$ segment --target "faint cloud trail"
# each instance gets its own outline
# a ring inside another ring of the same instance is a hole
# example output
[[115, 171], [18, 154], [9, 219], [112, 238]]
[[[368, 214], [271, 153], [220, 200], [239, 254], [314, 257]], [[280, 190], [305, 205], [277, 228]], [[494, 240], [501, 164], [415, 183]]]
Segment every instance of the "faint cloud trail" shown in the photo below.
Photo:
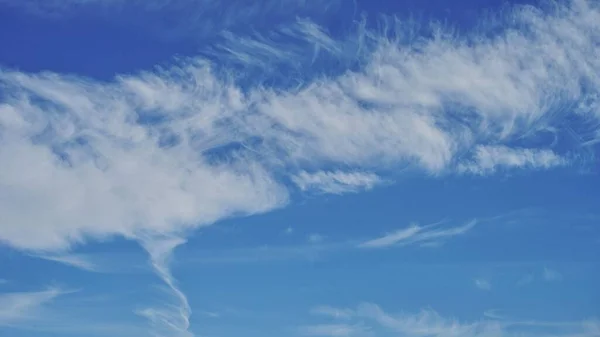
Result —
[[174, 249], [185, 243], [185, 240], [174, 236], [156, 237], [142, 239], [141, 244], [148, 253], [150, 258], [150, 262], [155, 272], [165, 284], [171, 292], [175, 304], [166, 304], [158, 308], [149, 308], [138, 311], [138, 314], [149, 319], [152, 325], [156, 330], [156, 336], [163, 336], [162, 333], [166, 333], [170, 336], [175, 337], [194, 337], [193, 333], [189, 331], [190, 322], [189, 321], [192, 311], [186, 296], [177, 285], [170, 269], [170, 263]]

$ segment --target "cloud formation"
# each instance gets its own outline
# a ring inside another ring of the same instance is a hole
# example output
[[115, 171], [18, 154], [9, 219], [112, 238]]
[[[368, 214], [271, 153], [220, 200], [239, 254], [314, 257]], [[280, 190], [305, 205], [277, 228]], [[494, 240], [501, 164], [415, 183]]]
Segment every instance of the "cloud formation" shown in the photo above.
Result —
[[[299, 79], [301, 86], [278, 88], [250, 82], [242, 87], [219, 66], [204, 58], [189, 59], [166, 69], [118, 77], [110, 83], [90, 79], [51, 73], [29, 74], [11, 70], [1, 70], [2, 99], [0, 118], [1, 141], [0, 212], [4, 214], [0, 241], [17, 248], [35, 250], [62, 250], [88, 239], [118, 235], [133, 238], [140, 232], [166, 234], [185, 231], [229, 216], [264, 212], [286, 204], [289, 190], [285, 177], [299, 181], [301, 187], [318, 180], [325, 190], [337, 192], [373, 185], [376, 176], [343, 175], [339, 172], [383, 172], [407, 166], [437, 175], [452, 172], [491, 173], [501, 168], [547, 168], [564, 162], [565, 150], [551, 149], [552, 144], [538, 141], [549, 132], [560, 138], [569, 127], [568, 119], [597, 120], [600, 115], [592, 103], [600, 83], [596, 24], [600, 11], [594, 2], [573, 1], [543, 11], [518, 6], [505, 21], [503, 30], [459, 36], [438, 28], [422, 36], [402, 36], [407, 24], [395, 21], [396, 33], [371, 31], [363, 26], [347, 38], [333, 38], [313, 24], [301, 22], [282, 31], [300, 46], [323, 45], [318, 55], [338, 56], [352, 48], [363, 51], [356, 56], [362, 67], [327, 77]], [[266, 38], [254, 45], [247, 39], [237, 46], [268, 60], [277, 56], [283, 46]], [[241, 64], [258, 66], [256, 57], [238, 59]], [[563, 106], [586, 102], [585, 108], [570, 110]], [[350, 168], [346, 170], [318, 170], [325, 166]], [[302, 64], [292, 55], [283, 59]], [[304, 172], [336, 172], [311, 175]]]
[[[435, 176], [450, 174], [490, 174], [512, 169], [547, 169], [568, 163], [583, 146], [594, 146], [599, 135], [600, 48], [600, 9], [596, 1], [574, 0], [546, 8], [516, 7], [506, 17], [498, 18], [498, 25], [463, 35], [438, 26], [420, 30], [402, 21], [387, 19], [384, 32], [360, 22], [348, 36], [332, 36], [320, 25], [305, 19], [282, 25], [271, 35], [241, 36], [228, 32], [220, 44], [206, 47], [202, 56], [175, 61], [171, 66], [117, 77], [106, 82], [78, 76], [48, 72], [28, 73], [0, 67], [0, 243], [53, 258], [57, 261], [84, 266], [65, 253], [77, 244], [119, 236], [140, 241], [149, 254], [152, 266], [172, 295], [167, 306], [139, 311], [153, 323], [157, 332], [189, 337], [190, 308], [169, 269], [168, 260], [187, 232], [229, 217], [263, 213], [288, 204], [291, 192], [312, 190], [338, 194], [368, 189], [407, 168]], [[417, 225], [361, 244], [371, 248], [410, 243], [429, 244], [467, 232], [475, 222], [448, 229]], [[277, 72], [291, 74], [285, 82], [276, 85], [255, 73], [273, 74]], [[93, 2], [47, 2], [51, 4], [86, 6]], [[384, 325], [400, 323], [380, 316]], [[401, 324], [401, 331], [420, 332]], [[237, 10], [254, 18], [257, 12]], [[458, 332], [474, 333], [457, 325]], [[37, 6], [42, 1], [30, 1], [26, 4]], [[576, 135], [577, 144], [566, 140]]]
[[36, 256], [36, 257], [50, 261], [61, 263], [67, 265], [84, 270], [94, 272], [99, 272], [100, 270], [98, 266], [93, 263], [90, 259], [85, 256], [81, 255], [73, 254], [65, 254], [63, 255], [40, 255]]
[[59, 296], [65, 293], [59, 289], [51, 288], [43, 291], [32, 292], [0, 293], [0, 326], [11, 326], [17, 324], [21, 324], [25, 321], [32, 322], [39, 318], [39, 311], [42, 307], [44, 305], [50, 302]]
[[482, 279], [475, 279], [474, 282], [476, 287], [481, 290], [487, 291], [491, 290], [492, 287], [490, 282], [488, 280]]
[[459, 170], [482, 175], [492, 173], [498, 169], [520, 168], [541, 169], [547, 169], [556, 166], [564, 165], [567, 161], [550, 150], [518, 149], [513, 149], [502, 146], [480, 146], [476, 148], [474, 158], [472, 162], [461, 164]]
[[340, 194], [372, 189], [376, 185], [382, 183], [381, 178], [374, 174], [358, 172], [341, 172], [343, 171], [327, 172], [321, 171], [314, 173], [310, 173], [303, 171], [292, 178], [293, 182], [303, 191], [311, 190], [315, 190], [319, 192], [334, 194]]
[[163, 305], [155, 307], [150, 307], [137, 311], [138, 315], [146, 318], [151, 322], [152, 332], [155, 336], [190, 337], [195, 335], [189, 330], [190, 324], [190, 317], [192, 312], [186, 296], [178, 286], [170, 270], [170, 259], [175, 248], [185, 243], [185, 240], [177, 237], [152, 237], [150, 238], [142, 238], [143, 245], [150, 257], [150, 262], [157, 275], [164, 282], [168, 294], [170, 298]]
[[[259, 1], [231, 0], [226, 3], [216, 0], [53, 0], [0, 0], [0, 5], [10, 9], [16, 9], [35, 16], [47, 19], [62, 19], [76, 17], [90, 17], [132, 26], [161, 39], [172, 40], [184, 40], [189, 43], [193, 43], [204, 38], [221, 34], [225, 30], [247, 30], [247, 26], [259, 27], [275, 15], [283, 22], [299, 16], [324, 16], [332, 14], [339, 6], [339, 0], [308, 1], [300, 0], [263, 0]], [[164, 20], [172, 17], [178, 20]]]
[[329, 317], [332, 318], [345, 320], [350, 319], [354, 315], [352, 310], [348, 309], [342, 309], [336, 308], [329, 306], [319, 306], [311, 309], [311, 314]]
[[[350, 322], [344, 323], [319, 324], [313, 326], [315, 332], [322, 336], [360, 336], [397, 334], [410, 337], [428, 336], [433, 337], [494, 337], [529, 336], [532, 332], [538, 332], [542, 335], [547, 335], [569, 337], [575, 336], [586, 337], [596, 336], [598, 324], [598, 320], [590, 320], [567, 322], [515, 321], [494, 318], [468, 322], [463, 322], [457, 319], [444, 317], [432, 309], [423, 310], [417, 313], [411, 314], [404, 313], [398, 314], [390, 314], [377, 305], [369, 303], [359, 305], [356, 309], [336, 309], [347, 313], [351, 317]], [[352, 329], [357, 326], [361, 329]]]
[[418, 244], [425, 245], [438, 244], [448, 238], [464, 234], [476, 225], [476, 220], [473, 220], [461, 226], [446, 228], [438, 228], [442, 223], [435, 223], [430, 225], [422, 226], [414, 224], [404, 229], [399, 230], [395, 232], [387, 234], [382, 237], [374, 239], [364, 242], [359, 245], [360, 248], [383, 248], [396, 245]]

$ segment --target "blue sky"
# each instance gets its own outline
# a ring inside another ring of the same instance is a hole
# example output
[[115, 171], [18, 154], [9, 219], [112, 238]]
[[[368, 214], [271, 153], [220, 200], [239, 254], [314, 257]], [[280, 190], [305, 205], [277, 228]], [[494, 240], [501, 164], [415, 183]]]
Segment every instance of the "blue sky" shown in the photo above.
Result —
[[600, 229], [598, 158], [600, 127], [600, 4], [591, 0], [544, 2], [475, 1], [207, 0], [0, 0], [0, 179], [0, 336], [70, 336], [251, 337], [255, 336], [408, 337], [600, 337]]

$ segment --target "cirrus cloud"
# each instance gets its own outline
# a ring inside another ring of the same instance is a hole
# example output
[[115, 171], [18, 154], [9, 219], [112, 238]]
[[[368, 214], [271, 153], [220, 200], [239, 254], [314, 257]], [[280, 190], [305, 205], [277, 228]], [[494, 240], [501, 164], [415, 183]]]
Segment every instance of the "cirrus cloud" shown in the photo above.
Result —
[[[439, 29], [431, 30], [431, 36], [408, 40], [361, 28], [356, 39], [337, 40], [305, 22], [288, 27], [285, 31], [307, 46], [324, 45], [320, 53], [334, 56], [354, 45], [368, 51], [357, 55], [363, 67], [334, 76], [308, 79], [298, 88], [277, 89], [257, 83], [242, 87], [206, 59], [190, 59], [168, 69], [117, 77], [111, 83], [52, 73], [29, 74], [11, 70], [1, 70], [2, 100], [0, 107], [0, 185], [1, 241], [14, 247], [32, 250], [62, 250], [93, 237], [101, 239], [117, 235], [133, 238], [148, 232], [160, 235], [180, 232], [211, 223], [228, 216], [264, 212], [286, 204], [290, 187], [279, 177], [304, 177], [299, 184], [327, 178], [321, 188], [337, 193], [374, 185], [375, 176], [358, 176], [347, 173], [306, 175], [307, 170], [324, 167], [348, 167], [350, 172], [369, 170], [375, 174], [406, 166], [437, 175], [457, 171], [493, 173], [497, 167], [527, 168], [548, 167], [564, 163], [563, 154], [542, 143], [532, 148], [510, 145], [551, 130], [571, 129], [566, 122], [573, 118], [598, 119], [597, 111], [565, 110], [565, 105], [595, 97], [600, 86], [597, 24], [600, 12], [595, 2], [571, 1], [546, 11], [517, 6], [499, 33], [483, 32], [461, 37]], [[276, 42], [260, 56], [264, 58], [276, 57], [279, 46]], [[288, 62], [303, 62], [298, 53], [288, 56]], [[253, 57], [239, 61], [251, 65]]]

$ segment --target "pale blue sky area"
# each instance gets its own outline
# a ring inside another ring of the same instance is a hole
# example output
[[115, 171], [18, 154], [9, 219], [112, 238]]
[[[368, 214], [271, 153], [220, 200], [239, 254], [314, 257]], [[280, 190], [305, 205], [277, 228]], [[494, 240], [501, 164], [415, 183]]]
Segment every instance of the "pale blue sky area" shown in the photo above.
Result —
[[600, 183], [597, 160], [600, 123], [600, 2], [588, 0], [546, 2], [485, 0], [447, 1], [157, 0], [0, 0], [0, 337], [62, 336], [255, 337], [307, 336], [356, 337], [600, 337]]

